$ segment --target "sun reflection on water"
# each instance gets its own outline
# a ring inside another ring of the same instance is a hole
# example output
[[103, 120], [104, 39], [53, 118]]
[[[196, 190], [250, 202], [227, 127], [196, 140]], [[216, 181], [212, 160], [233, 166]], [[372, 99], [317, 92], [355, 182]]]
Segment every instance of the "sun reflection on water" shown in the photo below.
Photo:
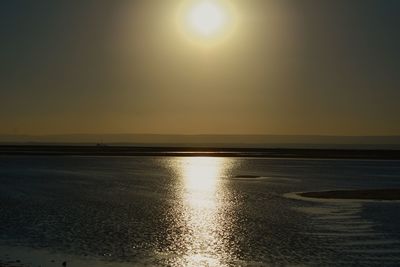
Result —
[[203, 157], [205, 158], [190, 158], [182, 162], [181, 168], [185, 194], [184, 199], [192, 209], [216, 209], [216, 195], [222, 172], [223, 164], [220, 159], [209, 158]]
[[172, 238], [180, 244], [175, 244], [172, 250], [176, 257], [170, 262], [172, 266], [226, 266], [228, 262], [232, 260], [232, 253], [230, 253], [229, 241], [231, 237], [229, 214], [231, 210], [228, 191], [225, 184], [226, 180], [221, 178], [227, 175], [229, 168], [229, 160], [222, 158], [194, 157], [196, 158], [181, 158], [176, 166], [179, 178], [179, 208], [174, 209], [174, 214], [180, 233], [174, 232], [172, 234], [181, 236]]

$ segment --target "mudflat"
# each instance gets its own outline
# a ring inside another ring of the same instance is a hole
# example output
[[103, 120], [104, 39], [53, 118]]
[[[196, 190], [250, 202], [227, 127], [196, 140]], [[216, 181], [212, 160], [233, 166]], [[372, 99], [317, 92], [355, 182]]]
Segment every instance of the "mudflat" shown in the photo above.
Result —
[[298, 195], [305, 197], [311, 198], [334, 199], [348, 199], [371, 200], [400, 200], [400, 189], [369, 189], [367, 190], [340, 190], [332, 191], [310, 192], [301, 193]]

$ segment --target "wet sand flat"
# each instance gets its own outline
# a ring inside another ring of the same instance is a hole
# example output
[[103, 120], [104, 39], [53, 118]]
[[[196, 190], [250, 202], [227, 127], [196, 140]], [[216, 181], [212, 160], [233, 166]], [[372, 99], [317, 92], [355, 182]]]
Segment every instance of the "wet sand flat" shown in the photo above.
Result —
[[400, 189], [372, 189], [368, 190], [340, 190], [332, 191], [314, 192], [310, 192], [300, 193], [299, 195], [303, 197], [313, 198], [334, 199], [348, 199], [371, 200], [400, 200]]

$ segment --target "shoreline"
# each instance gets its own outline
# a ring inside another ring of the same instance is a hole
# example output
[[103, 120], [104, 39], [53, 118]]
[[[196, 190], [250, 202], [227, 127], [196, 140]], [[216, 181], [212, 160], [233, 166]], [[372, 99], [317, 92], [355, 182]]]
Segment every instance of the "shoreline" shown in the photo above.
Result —
[[41, 249], [18, 246], [0, 245], [0, 267], [34, 267], [38, 266], [49, 267], [61, 267], [65, 266], [82, 267], [94, 266], [99, 267], [123, 267], [144, 266], [140, 262], [136, 263], [106, 261], [102, 258], [84, 257], [56, 252], [46, 249]]
[[36, 145], [0, 145], [0, 156], [160, 156], [183, 157], [243, 157], [266, 158], [304, 158], [327, 159], [360, 159], [383, 160], [400, 160], [400, 150], [372, 150], [328, 149], [297, 149], [275, 148], [235, 148], [193, 147], [140, 147], [118, 146], [103, 146], [99, 145], [87, 146]]

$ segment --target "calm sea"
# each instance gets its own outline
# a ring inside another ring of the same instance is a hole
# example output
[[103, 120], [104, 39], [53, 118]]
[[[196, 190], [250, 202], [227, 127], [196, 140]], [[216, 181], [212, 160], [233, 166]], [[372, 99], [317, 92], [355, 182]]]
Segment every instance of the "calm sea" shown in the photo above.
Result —
[[132, 263], [153, 266], [266, 266], [270, 265], [333, 266], [400, 266], [400, 202], [320, 201], [307, 201], [288, 198], [285, 194], [292, 192], [340, 189], [379, 188], [400, 187], [400, 161], [283, 159], [196, 157], [18, 157], [0, 157], [0, 245], [10, 247], [22, 247], [45, 250], [99, 260], [110, 263]]

